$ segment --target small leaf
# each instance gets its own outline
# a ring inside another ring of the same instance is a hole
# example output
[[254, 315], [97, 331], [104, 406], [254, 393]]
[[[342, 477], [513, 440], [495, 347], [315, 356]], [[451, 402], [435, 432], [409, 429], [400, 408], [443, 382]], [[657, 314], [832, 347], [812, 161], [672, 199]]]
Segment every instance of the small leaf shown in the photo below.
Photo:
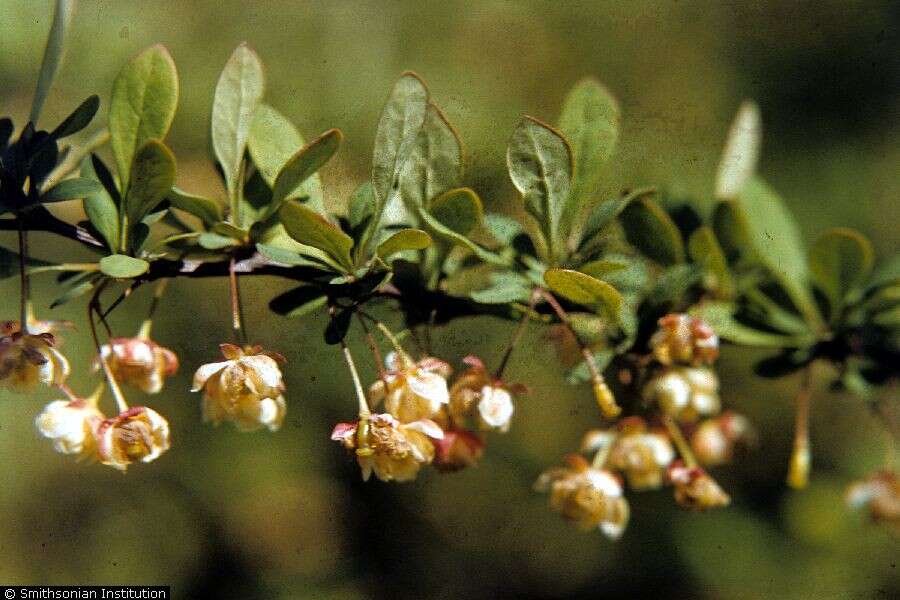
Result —
[[114, 254], [102, 258], [99, 263], [101, 271], [107, 276], [119, 279], [135, 278], [147, 272], [150, 266], [148, 262], [144, 260], [121, 254]]
[[716, 180], [716, 197], [723, 199], [735, 198], [741, 191], [749, 179], [754, 175], [760, 150], [762, 133], [759, 110], [755, 103], [746, 100], [740, 107], [729, 132], [718, 169]]
[[92, 194], [101, 192], [105, 193], [103, 186], [96, 180], [84, 177], [77, 177], [64, 180], [42, 194], [41, 199], [41, 203], [49, 203], [84, 198]]
[[462, 188], [454, 193], [446, 193], [434, 199], [431, 205], [430, 212], [434, 217], [448, 228], [461, 235], [468, 235], [483, 219], [483, 210], [481, 201], [476, 193], [462, 193], [468, 188]]
[[272, 201], [267, 214], [274, 214], [283, 200], [287, 199], [293, 191], [321, 168], [332, 157], [339, 147], [344, 135], [338, 129], [332, 129], [325, 132], [295, 153], [284, 165], [278, 174], [273, 186]]
[[371, 182], [366, 182], [357, 187], [351, 196], [348, 209], [348, 221], [353, 230], [365, 224], [374, 213], [376, 208], [376, 200]]
[[513, 302], [527, 302], [532, 290], [528, 280], [516, 273], [508, 271], [490, 273], [490, 285], [486, 288], [474, 291], [469, 294], [471, 298], [477, 302], [485, 304], [505, 304]]
[[99, 107], [100, 101], [98, 95], [92, 95], [83, 102], [61, 123], [51, 132], [50, 138], [54, 140], [59, 140], [74, 134], [83, 129], [91, 122]]
[[352, 310], [346, 309], [339, 312], [331, 318], [326, 328], [324, 336], [326, 344], [333, 345], [340, 343], [346, 336], [350, 326], [353, 314]]
[[216, 85], [213, 103], [211, 133], [214, 152], [224, 174], [229, 197], [233, 197], [237, 193], [238, 181], [253, 117], [264, 93], [264, 81], [263, 68], [258, 56], [246, 43], [242, 43], [233, 52], [220, 75]]
[[[0, 279], [5, 279], [14, 276], [18, 276], [20, 271], [20, 259], [18, 253], [0, 246]], [[50, 262], [40, 260], [29, 256], [25, 266], [32, 267], [47, 266], [55, 264]]]
[[326, 304], [327, 298], [318, 287], [307, 285], [302, 285], [281, 294], [270, 301], [269, 308], [277, 314], [292, 318], [302, 316], [311, 312]]
[[266, 258], [271, 261], [289, 266], [303, 266], [321, 269], [323, 263], [316, 262], [296, 252], [275, 246], [259, 243], [256, 246], [257, 250]]
[[156, 45], [142, 52], [125, 65], [114, 82], [109, 116], [109, 126], [112, 150], [116, 160], [122, 190], [127, 190], [134, 157], [137, 151], [152, 139], [163, 140], [171, 127], [178, 101], [179, 87], [176, 67], [166, 47]]
[[684, 243], [677, 226], [659, 204], [647, 197], [641, 197], [631, 202], [621, 213], [620, 218], [629, 242], [644, 254], [659, 263], [668, 266], [683, 262], [685, 257]]
[[573, 302], [591, 307], [600, 307], [606, 310], [611, 318], [616, 319], [623, 301], [621, 294], [609, 284], [581, 272], [565, 269], [552, 268], [547, 270], [544, 274], [544, 279], [548, 287], [554, 292]]
[[456, 133], [436, 104], [429, 103], [424, 120], [413, 147], [399, 174], [400, 194], [403, 202], [413, 214], [419, 206], [429, 207], [431, 200], [460, 185], [463, 172], [461, 143]]
[[735, 307], [731, 302], [708, 301], [692, 308], [689, 313], [706, 321], [716, 332], [722, 338], [737, 344], [748, 346], [776, 348], [795, 347], [802, 346], [806, 343], [812, 343], [815, 339], [805, 336], [789, 336], [758, 330], [738, 322], [734, 317]]
[[871, 274], [874, 264], [874, 252], [871, 242], [864, 236], [855, 230], [847, 228], [833, 228], [820, 234], [811, 248], [809, 261], [811, 274], [820, 288], [828, 298], [832, 319], [836, 318], [850, 294], [859, 290]]
[[523, 197], [526, 209], [540, 224], [553, 260], [561, 253], [565, 234], [561, 229], [561, 220], [569, 192], [573, 168], [571, 151], [563, 135], [548, 125], [531, 117], [525, 117], [519, 124], [511, 137], [507, 151], [507, 164], [512, 181]]
[[734, 285], [728, 266], [726, 258], [711, 228], [705, 225], [696, 229], [691, 235], [688, 242], [688, 249], [692, 259], [697, 263], [703, 266], [704, 270], [714, 278], [714, 289], [721, 291], [723, 295], [729, 296], [733, 293]]
[[223, 212], [223, 207], [218, 201], [211, 199], [191, 194], [181, 190], [174, 186], [168, 193], [166, 197], [172, 207], [182, 210], [199, 218], [208, 226], [222, 221], [224, 217]]
[[[445, 225], [423, 207], [418, 207], [417, 215], [422, 223], [432, 234], [468, 249], [479, 258], [485, 262], [500, 266], [509, 266], [509, 261], [483, 248], [478, 244], [464, 235], [457, 232]], [[462, 188], [448, 191], [445, 196], [460, 194], [475, 196], [475, 198], [466, 201], [470, 203], [476, 202], [480, 203], [475, 192], [467, 188]], [[448, 200], [438, 199], [435, 203], [442, 203]]]
[[[115, 251], [119, 248], [119, 236], [120, 218], [116, 204], [105, 187], [101, 185], [101, 189], [84, 197], [83, 208], [90, 222], [102, 237], [110, 250]], [[81, 175], [90, 178], [99, 179], [95, 170], [95, 164], [94, 157], [86, 157], [81, 166]]]
[[595, 205], [589, 214], [582, 230], [582, 239], [578, 249], [586, 247], [589, 242], [620, 214], [632, 201], [646, 196], [648, 197], [656, 193], [655, 188], [643, 188]]
[[617, 142], [620, 118], [620, 110], [616, 101], [606, 88], [593, 78], [585, 78], [578, 82], [569, 93], [564, 103], [558, 127], [571, 145], [574, 162], [574, 171], [571, 190], [563, 215], [562, 232], [570, 232], [574, 221], [581, 217], [583, 206], [596, 192], [602, 173], [603, 165], [613, 153]]
[[211, 232], [203, 232], [197, 239], [198, 244], [205, 249], [210, 250], [219, 250], [239, 245], [239, 242], [232, 237]]
[[128, 189], [123, 208], [127, 215], [129, 223], [134, 224], [138, 223], [144, 216], [152, 211], [166, 198], [175, 182], [176, 173], [175, 158], [169, 149], [161, 142], [157, 140], [149, 140], [137, 150], [132, 164], [131, 177], [131, 184]]
[[348, 271], [353, 268], [350, 252], [354, 244], [353, 239], [345, 233], [330, 223], [318, 213], [296, 202], [285, 202], [278, 213], [281, 221], [289, 235], [297, 242], [320, 249], [334, 259], [340, 265]]
[[75, 7], [75, 0], [56, 0], [53, 20], [47, 41], [29, 118], [30, 122], [37, 123], [45, 101], [63, 59], [65, 38]]
[[404, 229], [396, 232], [378, 246], [376, 252], [379, 257], [384, 259], [398, 252], [409, 250], [421, 250], [426, 248], [431, 245], [432, 241], [431, 237], [424, 231], [416, 229]]
[[86, 281], [73, 286], [50, 304], [51, 309], [55, 308], [84, 295], [91, 291], [95, 285], [95, 281]]
[[[255, 165], [268, 185], [272, 188], [279, 173], [285, 165], [305, 144], [304, 139], [294, 125], [283, 115], [269, 105], [260, 104], [254, 114], [249, 133], [247, 147]], [[318, 174], [314, 174], [286, 195], [288, 199], [307, 197], [305, 204], [318, 212], [324, 212], [324, 196], [321, 179]]]

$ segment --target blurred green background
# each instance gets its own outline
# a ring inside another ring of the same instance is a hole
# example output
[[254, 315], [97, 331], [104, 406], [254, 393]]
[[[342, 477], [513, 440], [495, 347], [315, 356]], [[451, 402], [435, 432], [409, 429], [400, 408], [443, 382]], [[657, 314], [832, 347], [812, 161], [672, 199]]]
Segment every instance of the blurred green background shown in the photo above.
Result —
[[[509, 379], [529, 384], [533, 393], [520, 401], [510, 434], [493, 437], [483, 465], [445, 477], [428, 470], [412, 485], [361, 484], [356, 467], [328, 437], [333, 423], [354, 415], [352, 388], [335, 348], [322, 344], [323, 318], [287, 321], [266, 311], [267, 301], [287, 285], [260, 277], [244, 284], [251, 337], [287, 355], [288, 417], [281, 432], [248, 434], [201, 424], [198, 396], [187, 391], [194, 368], [217, 357], [216, 344], [230, 338], [226, 281], [173, 282], [153, 336], [181, 356], [182, 370], [156, 398], [130, 393], [132, 403], [148, 403], [170, 419], [174, 448], [153, 464], [134, 466], [126, 476], [99, 465], [76, 465], [36, 436], [32, 418], [55, 394], [44, 389], [28, 397], [0, 393], [0, 584], [171, 584], [178, 598], [460, 598], [467, 597], [884, 598], [900, 596], [897, 538], [843, 507], [843, 486], [879, 466], [884, 449], [880, 429], [860, 403], [819, 387], [813, 413], [814, 476], [809, 490], [791, 493], [782, 484], [790, 446], [795, 378], [771, 382], [753, 377], [750, 366], [761, 354], [727, 348], [720, 363], [725, 404], [751, 416], [761, 431], [760, 447], [740, 464], [714, 471], [735, 501], [729, 509], [698, 515], [677, 510], [668, 491], [631, 495], [633, 522], [620, 542], [578, 532], [546, 509], [546, 497], [530, 491], [537, 474], [577, 447], [583, 431], [601, 424], [588, 389], [566, 387], [551, 344], [534, 329], [508, 371]], [[179, 159], [179, 186], [192, 192], [220, 193], [207, 153], [210, 107], [216, 76], [235, 45], [248, 39], [267, 64], [269, 102], [294, 119], [308, 138], [331, 126], [343, 129], [347, 143], [322, 175], [335, 209], [367, 175], [378, 112], [394, 79], [406, 68], [420, 72], [467, 145], [468, 181], [494, 210], [511, 206], [514, 191], [504, 171], [505, 142], [523, 112], [554, 121], [567, 88], [587, 73], [601, 78], [620, 99], [624, 117], [620, 146], [605, 183], [611, 195], [624, 186], [663, 184], [708, 206], [716, 163], [731, 116], [743, 97], [759, 101], [766, 127], [761, 172], [784, 194], [808, 238], [825, 226], [847, 225], [867, 233], [882, 256], [898, 249], [897, 171], [900, 164], [900, 3], [872, 1], [764, 2], [631, 1], [627, 2], [328, 2], [200, 0], [189, 2], [83, 0], [74, 18], [68, 55], [41, 124], [54, 124], [91, 92], [106, 102], [117, 70], [129, 57], [157, 41], [169, 47], [180, 71], [181, 101], [169, 142]], [[49, 23], [49, 0], [1, 0], [0, 5], [0, 112], [26, 119]], [[39, 317], [74, 320], [78, 328], [64, 337], [74, 388], [85, 395], [94, 387], [83, 300], [48, 312], [55, 291], [51, 275], [34, 282]], [[435, 333], [435, 348], [456, 365], [469, 352], [497, 361], [512, 325], [482, 318], [457, 322]], [[134, 334], [150, 299], [143, 288], [112, 319], [117, 334]], [[34, 234], [37, 257], [92, 260], [67, 240]], [[2, 318], [16, 318], [17, 282], [1, 282]]]

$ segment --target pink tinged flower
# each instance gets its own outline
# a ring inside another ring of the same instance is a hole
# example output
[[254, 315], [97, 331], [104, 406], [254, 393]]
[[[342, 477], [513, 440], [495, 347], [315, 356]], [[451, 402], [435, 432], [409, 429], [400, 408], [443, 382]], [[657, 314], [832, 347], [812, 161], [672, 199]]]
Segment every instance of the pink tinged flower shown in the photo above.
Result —
[[676, 502], [682, 507], [691, 510], [700, 511], [712, 508], [727, 506], [730, 502], [730, 498], [712, 478], [702, 468], [685, 466], [679, 459], [669, 466], [668, 475], [670, 482], [674, 485]]
[[425, 419], [409, 423], [402, 423], [389, 414], [373, 414], [363, 420], [352, 423], [340, 423], [333, 430], [331, 439], [339, 442], [346, 448], [354, 451], [362, 473], [363, 480], [367, 481], [373, 473], [382, 481], [406, 482], [415, 479], [422, 465], [431, 463], [435, 456], [435, 450], [432, 440], [439, 440], [444, 437], [444, 433], [437, 424], [432, 421]]
[[900, 480], [894, 472], [885, 470], [874, 473], [865, 479], [855, 482], [848, 487], [845, 497], [846, 502], [852, 509], [866, 509], [874, 521], [885, 524], [900, 532]]
[[74, 454], [83, 459], [94, 454], [96, 450], [96, 442], [95, 437], [97, 429], [104, 417], [98, 409], [84, 400], [57, 400], [49, 403], [35, 419], [35, 427], [42, 436], [53, 441], [54, 448], [58, 452], [65, 454]]
[[664, 413], [683, 422], [694, 422], [701, 416], [716, 414], [720, 411], [721, 405], [718, 393], [718, 379], [714, 371], [707, 367], [667, 367], [651, 378], [644, 387], [643, 396], [649, 402], [656, 402]]
[[496, 384], [484, 386], [481, 390], [477, 407], [480, 425], [482, 429], [491, 429], [503, 432], [508, 431], [514, 410], [512, 395], [504, 388]]
[[374, 406], [384, 400], [386, 411], [403, 422], [412, 422], [433, 417], [450, 401], [446, 378], [450, 371], [449, 365], [445, 362], [428, 356], [415, 363], [410, 360], [395, 353], [390, 353], [386, 359], [388, 371], [370, 387], [369, 400]]
[[550, 493], [550, 507], [585, 531], [598, 528], [608, 537], [616, 540], [622, 535], [628, 523], [630, 511], [620, 480], [609, 471], [591, 467], [581, 455], [569, 455], [567, 459], [568, 467], [550, 469], [542, 474], [534, 485], [536, 490]]
[[650, 339], [650, 346], [656, 359], [664, 365], [678, 364], [691, 365], [711, 364], [718, 357], [719, 340], [713, 329], [704, 321], [686, 314], [668, 314], [658, 320], [659, 328]]
[[286, 413], [286, 404], [283, 394], [285, 388], [279, 364], [285, 359], [276, 353], [265, 352], [258, 346], [241, 348], [230, 344], [221, 344], [220, 348], [226, 360], [201, 366], [194, 375], [192, 391], [203, 391], [203, 419], [216, 425], [224, 421], [232, 421], [241, 431], [253, 431], [264, 427], [272, 431], [278, 430], [282, 424]]
[[137, 462], [150, 463], [170, 448], [170, 437], [169, 426], [166, 420], [154, 410], [143, 406], [130, 408], [116, 416], [102, 421], [97, 428], [97, 436], [98, 456], [103, 464], [111, 466], [124, 472], [130, 464]]
[[[174, 352], [157, 344], [151, 340], [143, 338], [127, 338], [122, 337], [111, 339], [108, 344], [101, 347], [101, 355], [107, 362], [117, 381], [133, 386], [147, 393], [154, 394], [161, 391], [165, 378], [173, 375], [177, 372], [179, 364], [178, 359]], [[100, 361], [95, 359], [94, 370], [100, 369]]]
[[750, 446], [755, 443], [756, 435], [749, 421], [745, 416], [730, 412], [726, 412], [719, 416], [701, 422], [690, 438], [691, 447], [697, 459], [705, 466], [717, 466], [731, 461], [737, 448]]
[[59, 385], [64, 382], [70, 371], [68, 360], [56, 349], [56, 340], [51, 333], [31, 334], [23, 334], [15, 331], [11, 335], [0, 337], [0, 382], [12, 390], [21, 392], [31, 390], [39, 383], [47, 385]]
[[434, 466], [441, 472], [452, 472], [476, 465], [484, 453], [484, 442], [476, 433], [463, 429], [444, 430], [442, 439], [432, 439], [435, 450]]

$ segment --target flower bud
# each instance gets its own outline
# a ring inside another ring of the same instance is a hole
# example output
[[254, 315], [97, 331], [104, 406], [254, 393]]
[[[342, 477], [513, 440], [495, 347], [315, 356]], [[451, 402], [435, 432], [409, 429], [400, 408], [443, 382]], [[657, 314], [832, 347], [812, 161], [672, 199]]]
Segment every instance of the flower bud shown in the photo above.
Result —
[[683, 422], [693, 422], [700, 416], [718, 413], [721, 407], [718, 392], [718, 379], [714, 371], [706, 367], [668, 367], [658, 373], [648, 381], [643, 390], [643, 397], [649, 402], [657, 402], [663, 412]]
[[[101, 356], [107, 363], [117, 381], [131, 385], [149, 394], [155, 394], [161, 391], [165, 378], [175, 374], [178, 368], [178, 359], [174, 352], [157, 344], [151, 340], [143, 338], [119, 338], [110, 339], [109, 343], [101, 347]], [[98, 370], [100, 366], [99, 360], [95, 358], [94, 369]]]
[[35, 427], [42, 436], [52, 440], [56, 451], [65, 454], [77, 454], [81, 459], [93, 454], [96, 449], [95, 434], [100, 422], [105, 418], [98, 409], [83, 399], [73, 400], [57, 400], [49, 403], [35, 419]]
[[755, 434], [748, 419], [742, 415], [731, 412], [727, 412], [717, 417], [705, 420], [699, 425], [692, 435], [690, 441], [692, 450], [700, 463], [706, 466], [717, 466], [731, 461], [738, 446], [754, 444]]
[[169, 426], [166, 420], [157, 412], [147, 407], [139, 406], [129, 409], [112, 418], [103, 420], [98, 426], [97, 433], [98, 455], [102, 463], [123, 471], [132, 463], [138, 461], [146, 463], [152, 462], [170, 447]]
[[433, 443], [435, 451], [434, 465], [440, 472], [451, 472], [476, 465], [483, 454], [485, 444], [481, 438], [473, 432], [462, 429], [444, 430], [442, 439], [434, 439]]
[[877, 472], [862, 480], [855, 482], [848, 487], [845, 497], [846, 502], [850, 507], [855, 509], [864, 508], [868, 510], [869, 514], [874, 521], [891, 526], [895, 531], [900, 532], [900, 480], [895, 473], [886, 470]]
[[701, 467], [687, 467], [679, 460], [671, 464], [668, 471], [668, 477], [675, 487], [675, 501], [685, 509], [700, 511], [712, 508], [727, 506], [730, 502], [730, 498], [713, 479]]
[[192, 391], [203, 390], [203, 419], [216, 425], [224, 421], [232, 421], [240, 431], [252, 431], [265, 427], [271, 431], [279, 430], [286, 413], [286, 403], [283, 395], [284, 387], [279, 363], [285, 360], [277, 353], [265, 352], [258, 346], [241, 348], [231, 344], [223, 344], [219, 346], [226, 360], [201, 366], [195, 373]]
[[404, 423], [434, 417], [449, 401], [449, 394], [446, 379], [450, 371], [449, 365], [439, 359], [428, 357], [414, 363], [406, 357], [393, 352], [387, 356], [386, 361], [389, 370], [370, 387], [369, 400], [375, 406], [384, 399], [386, 411]]
[[480, 429], [504, 432], [508, 431], [514, 410], [513, 391], [522, 391], [522, 386], [517, 385], [509, 386], [489, 374], [481, 360], [473, 356], [468, 356], [463, 361], [471, 366], [467, 371], [460, 375], [450, 388], [450, 399], [448, 409], [451, 424], [458, 427], [465, 427], [469, 418], [474, 417]]
[[801, 444], [794, 447], [789, 463], [789, 468], [787, 478], [787, 482], [790, 487], [794, 489], [804, 489], [808, 485], [811, 462], [811, 454], [808, 444]]
[[691, 365], [711, 364], [717, 358], [719, 341], [718, 337], [710, 326], [703, 320], [684, 314], [668, 314], [658, 320], [659, 328], [650, 339], [650, 346], [656, 359], [664, 365], [678, 364]]
[[481, 389], [478, 405], [478, 411], [479, 423], [482, 429], [492, 429], [502, 432], [508, 431], [514, 410], [512, 396], [506, 389], [498, 385], [486, 385]]
[[70, 370], [68, 361], [56, 348], [56, 341], [51, 333], [31, 334], [23, 334], [15, 331], [11, 335], [0, 337], [0, 381], [14, 391], [22, 392], [31, 390], [39, 383], [56, 386], [63, 383]]
[[435, 456], [435, 447], [429, 439], [441, 440], [444, 435], [439, 426], [432, 421], [425, 419], [409, 423], [402, 423], [389, 414], [373, 414], [360, 421], [349, 423], [339, 423], [333, 430], [331, 439], [342, 443], [345, 448], [355, 450], [357, 461], [361, 469], [363, 481], [367, 481], [374, 471], [377, 478], [383, 481], [407, 482], [415, 479], [422, 465], [431, 463]]
[[536, 491], [550, 491], [550, 505], [552, 509], [561, 513], [564, 518], [573, 522], [583, 530], [598, 528], [609, 538], [616, 539], [623, 534], [629, 519], [629, 507], [620, 482], [611, 472], [590, 467], [586, 460], [579, 455], [571, 455], [567, 457], [568, 467], [556, 468], [544, 472], [535, 483]]

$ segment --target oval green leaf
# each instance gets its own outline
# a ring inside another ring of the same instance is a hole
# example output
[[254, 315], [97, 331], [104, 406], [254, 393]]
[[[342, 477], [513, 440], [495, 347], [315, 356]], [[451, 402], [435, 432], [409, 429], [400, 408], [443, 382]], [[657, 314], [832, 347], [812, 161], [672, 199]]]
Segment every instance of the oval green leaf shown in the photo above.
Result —
[[101, 272], [110, 277], [121, 279], [134, 278], [144, 274], [148, 271], [150, 265], [147, 261], [129, 256], [120, 254], [115, 254], [101, 258], [99, 263]]
[[166, 197], [173, 207], [184, 211], [197, 217], [202, 220], [205, 224], [210, 225], [220, 222], [224, 218], [222, 205], [215, 200], [188, 193], [174, 186], [168, 193]]
[[424, 231], [417, 229], [405, 229], [396, 232], [383, 242], [378, 245], [376, 253], [380, 258], [384, 259], [398, 252], [409, 250], [421, 250], [430, 246], [432, 242], [431, 237]]
[[[101, 185], [100, 190], [86, 195], [83, 200], [83, 208], [92, 225], [100, 233], [110, 250], [115, 251], [119, 248], [119, 238], [120, 216], [115, 202], [104, 186]], [[82, 163], [81, 176], [99, 180], [94, 165], [93, 157], [89, 156]]]
[[811, 276], [828, 299], [832, 319], [836, 318], [850, 294], [860, 289], [871, 274], [874, 264], [874, 250], [870, 241], [857, 231], [847, 228], [833, 228], [821, 233], [812, 246], [809, 259]]
[[290, 201], [283, 204], [278, 213], [287, 233], [297, 242], [323, 251], [349, 272], [352, 268], [352, 261], [350, 255], [354, 242], [352, 238], [329, 222], [321, 215], [297, 202]]
[[446, 193], [434, 199], [431, 205], [430, 212], [440, 222], [453, 231], [462, 235], [468, 235], [483, 219], [483, 209], [481, 201], [477, 194], [466, 188], [462, 188], [450, 193]]
[[291, 193], [326, 164], [338, 149], [343, 139], [343, 133], [337, 129], [330, 129], [322, 134], [300, 149], [287, 161], [279, 172], [273, 185], [272, 202], [267, 213], [263, 218], [276, 212], [282, 201], [288, 198]]
[[718, 168], [715, 191], [717, 197], [721, 199], [735, 198], [740, 192], [755, 172], [760, 150], [762, 134], [761, 127], [761, 120], [758, 107], [751, 101], [745, 101], [741, 105], [730, 129]]
[[413, 147], [401, 170], [399, 177], [401, 199], [413, 215], [419, 206], [429, 207], [429, 203], [437, 197], [460, 184], [463, 172], [462, 149], [458, 136], [441, 111], [434, 103], [429, 102], [424, 120]]
[[580, 272], [566, 269], [553, 268], [547, 270], [544, 274], [544, 280], [548, 287], [554, 292], [573, 302], [586, 306], [604, 309], [612, 319], [617, 319], [623, 300], [621, 294], [613, 287], [607, 283]]
[[691, 235], [688, 241], [688, 250], [693, 261], [701, 265], [706, 273], [713, 278], [713, 288], [719, 291], [722, 295], [727, 297], [733, 294], [734, 286], [725, 255], [711, 228], [704, 225], [695, 230]]
[[130, 224], [136, 224], [164, 200], [174, 185], [176, 174], [175, 158], [171, 151], [161, 142], [155, 139], [148, 141], [138, 149], [134, 157], [131, 172], [131, 184], [128, 189], [124, 202], [124, 209]]
[[685, 257], [684, 242], [678, 227], [658, 203], [648, 197], [642, 197], [634, 200], [622, 211], [619, 217], [625, 230], [628, 241], [644, 254], [655, 261], [663, 265], [668, 266], [683, 262]]
[[49, 203], [77, 199], [81, 199], [93, 194], [106, 191], [102, 185], [96, 180], [84, 177], [77, 177], [64, 180], [42, 194], [41, 199], [41, 203]]

